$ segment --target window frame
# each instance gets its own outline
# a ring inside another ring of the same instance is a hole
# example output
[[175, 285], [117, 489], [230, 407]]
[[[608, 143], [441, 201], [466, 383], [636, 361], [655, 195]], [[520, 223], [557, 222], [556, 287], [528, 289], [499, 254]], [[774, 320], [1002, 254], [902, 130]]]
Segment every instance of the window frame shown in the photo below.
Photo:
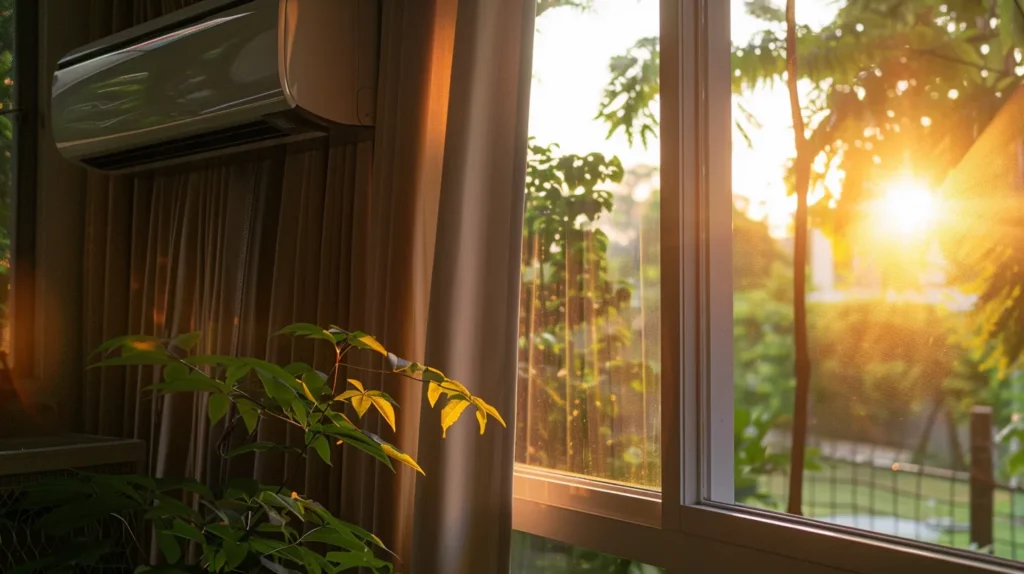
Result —
[[38, 112], [40, 87], [39, 52], [40, 9], [38, 1], [14, 0], [14, 69], [15, 85], [13, 107], [13, 136], [15, 140], [15, 152], [12, 164], [12, 204], [11, 291], [9, 308], [11, 360], [11, 367], [21, 379], [34, 374], [36, 321], [36, 299], [35, 276], [37, 245], [37, 220], [38, 158], [40, 118]]
[[921, 572], [952, 574], [1019, 572], [1022, 563], [747, 507], [731, 505], [733, 489], [733, 411], [732, 352], [731, 25], [729, 0], [661, 0], [661, 95], [662, 409], [662, 493], [643, 491], [516, 465], [513, 491], [513, 528], [527, 533], [664, 568], [670, 574], [702, 572], [771, 571], [826, 573]]

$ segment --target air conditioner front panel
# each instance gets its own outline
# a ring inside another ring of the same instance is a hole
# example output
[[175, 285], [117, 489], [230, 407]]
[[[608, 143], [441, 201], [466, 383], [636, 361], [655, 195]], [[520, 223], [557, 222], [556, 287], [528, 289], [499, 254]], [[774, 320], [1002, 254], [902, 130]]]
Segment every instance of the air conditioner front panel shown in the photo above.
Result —
[[278, 0], [251, 0], [229, 2], [229, 8], [211, 13], [199, 13], [193, 21], [177, 22], [173, 28], [140, 33], [134, 38], [115, 37], [86, 47], [62, 60], [55, 75], [52, 96], [52, 126], [56, 143], [66, 157], [86, 158], [230, 127], [293, 108], [283, 92], [278, 66], [279, 58]]

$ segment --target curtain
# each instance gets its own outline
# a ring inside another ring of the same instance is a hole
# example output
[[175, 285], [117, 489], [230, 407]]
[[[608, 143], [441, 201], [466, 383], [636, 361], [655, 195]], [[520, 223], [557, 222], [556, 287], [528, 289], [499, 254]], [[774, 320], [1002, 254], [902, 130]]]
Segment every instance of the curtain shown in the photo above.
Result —
[[[533, 1], [383, 0], [377, 127], [372, 141], [327, 140], [279, 147], [129, 176], [89, 175], [86, 193], [82, 348], [86, 356], [104, 340], [124, 333], [173, 334], [202, 330], [201, 352], [257, 356], [280, 362], [303, 361], [322, 366], [331, 364], [322, 347], [269, 335], [292, 321], [331, 323], [371, 332], [401, 357], [424, 358], [486, 397], [511, 422], [514, 416], [517, 307]], [[103, 368], [85, 371], [81, 392], [81, 431], [142, 439], [148, 444], [148, 471], [158, 476], [189, 476], [212, 482], [244, 475], [286, 484], [323, 502], [330, 510], [375, 532], [398, 554], [400, 570], [417, 574], [507, 572], [511, 521], [512, 431], [493, 427], [480, 437], [470, 416], [441, 441], [437, 411], [421, 412], [422, 390], [400, 380], [359, 377], [369, 387], [383, 388], [400, 403], [397, 436], [379, 417], [368, 415], [364, 424], [421, 461], [426, 479], [403, 467], [394, 474], [364, 455], [336, 448], [334, 465], [278, 453], [221, 458], [223, 443], [241, 440], [240, 429], [209, 428], [204, 395], [175, 395], [154, 399], [143, 390], [157, 375], [150, 369]], [[196, 0], [92, 0], [90, 29], [96, 39], [189, 4]], [[262, 421], [258, 438], [303, 446], [303, 438], [276, 421]]]

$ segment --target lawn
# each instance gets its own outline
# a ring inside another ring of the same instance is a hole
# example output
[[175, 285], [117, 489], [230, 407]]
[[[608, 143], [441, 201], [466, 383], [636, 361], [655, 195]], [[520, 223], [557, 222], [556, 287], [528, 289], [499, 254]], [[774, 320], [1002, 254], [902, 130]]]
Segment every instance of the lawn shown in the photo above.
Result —
[[[811, 518], [844, 517], [847, 524], [870, 530], [883, 531], [891, 527], [891, 516], [906, 519], [898, 533], [902, 536], [963, 548], [969, 548], [969, 487], [967, 482], [844, 462], [826, 462], [823, 470], [805, 473], [804, 513]], [[997, 488], [994, 503], [994, 549], [997, 556], [1014, 559], [1024, 558], [1024, 493]], [[755, 504], [777, 510], [784, 509], [788, 486], [787, 476], [782, 473], [761, 478], [761, 489], [775, 500], [775, 505]], [[1015, 504], [1011, 508], [1011, 495]]]

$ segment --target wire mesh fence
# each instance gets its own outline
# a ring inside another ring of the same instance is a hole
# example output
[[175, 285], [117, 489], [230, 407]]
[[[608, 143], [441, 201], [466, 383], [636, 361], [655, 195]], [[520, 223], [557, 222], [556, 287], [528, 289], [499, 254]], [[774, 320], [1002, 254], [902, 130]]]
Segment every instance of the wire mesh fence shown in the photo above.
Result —
[[[1002, 484], [984, 476], [975, 478], [975, 482], [987, 480], [992, 492], [991, 510], [982, 512], [983, 519], [991, 522], [991, 544], [980, 547], [972, 541], [971, 471], [932, 467], [910, 462], [911, 454], [907, 451], [873, 445], [854, 445], [814, 440], [815, 447], [820, 454], [818, 465], [804, 472], [803, 512], [807, 517], [890, 535], [961, 548], [970, 548], [1010, 559], [1024, 559], [1024, 489], [1015, 484]], [[767, 506], [778, 510], [786, 508], [789, 480], [788, 472], [780, 471], [761, 478], [760, 491], [768, 495]]]

